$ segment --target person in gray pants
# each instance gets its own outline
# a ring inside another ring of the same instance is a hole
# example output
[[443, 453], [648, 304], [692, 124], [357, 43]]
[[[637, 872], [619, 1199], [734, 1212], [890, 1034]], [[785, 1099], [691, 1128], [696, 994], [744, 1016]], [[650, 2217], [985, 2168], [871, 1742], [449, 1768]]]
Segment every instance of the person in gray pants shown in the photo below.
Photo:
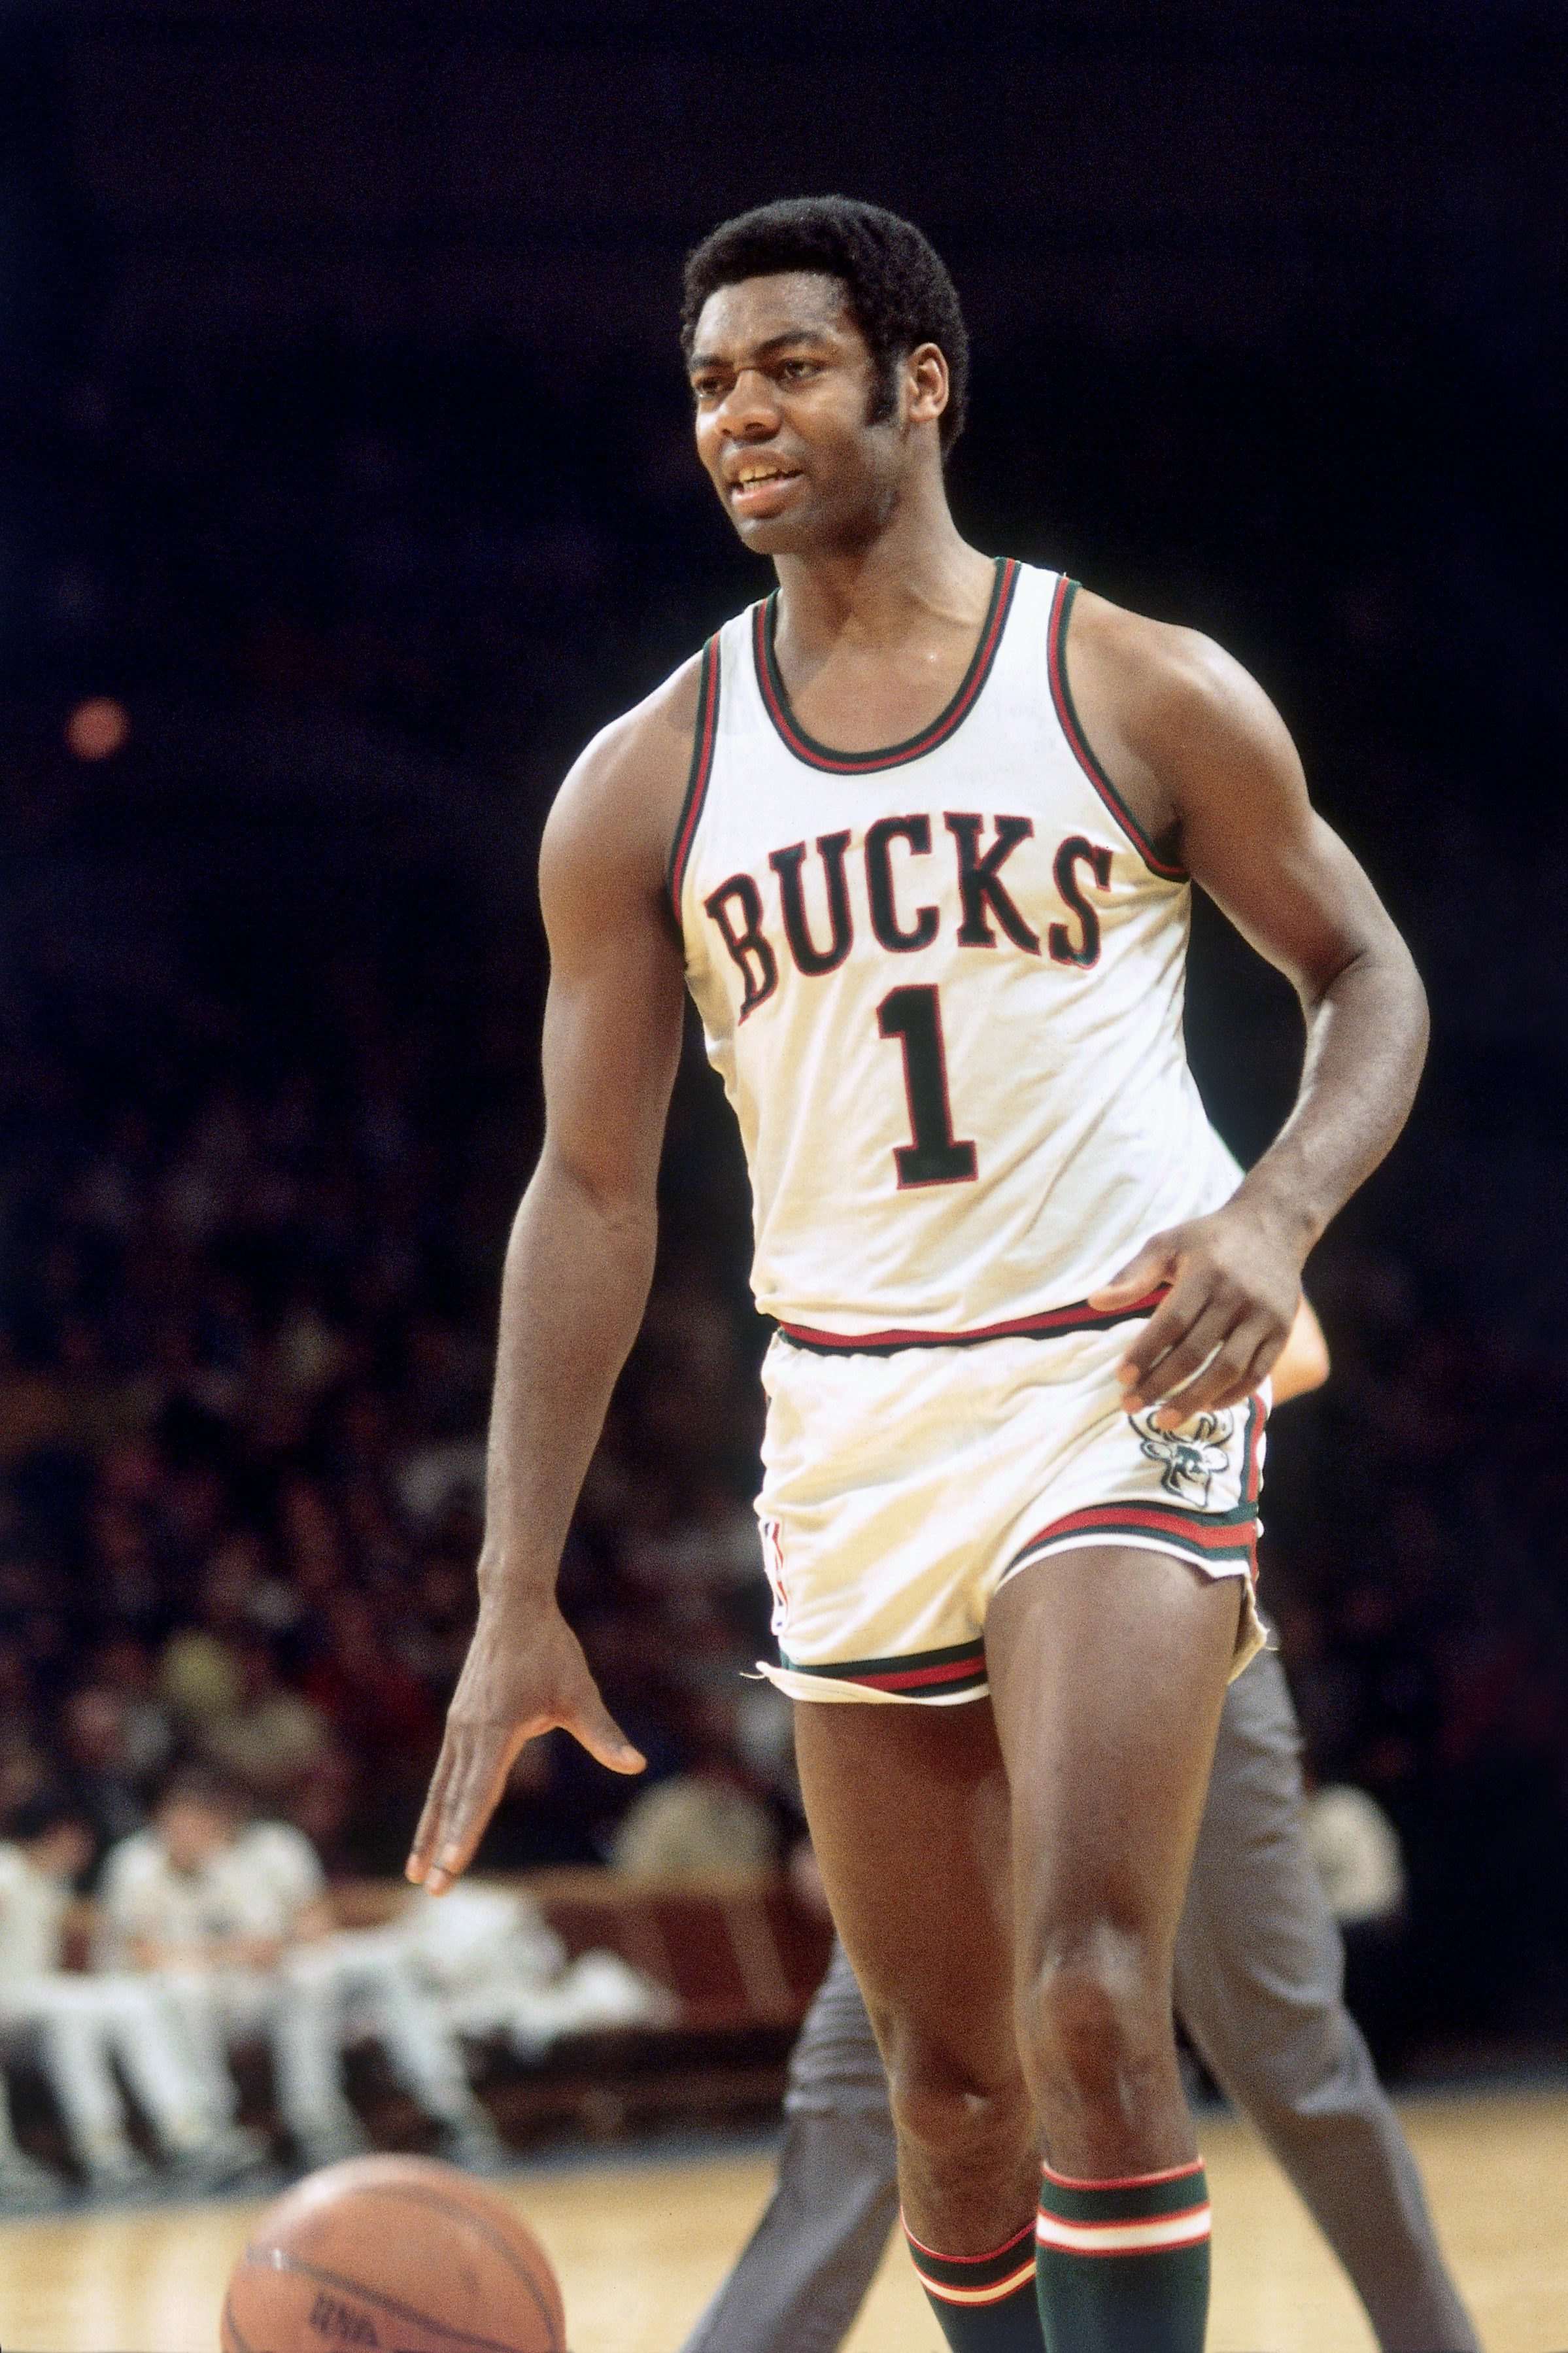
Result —
[[[1384, 2353], [1479, 2353], [1479, 2339], [1445, 2266], [1415, 2162], [1361, 2033], [1343, 2004], [1344, 1947], [1306, 1846], [1299, 1722], [1277, 1652], [1265, 1651], [1228, 1688], [1174, 1953], [1173, 2006], [1213, 2076], [1269, 2146], [1348, 2273]], [[776, 2191], [742, 2254], [688, 2340], [682, 2353], [835, 2353], [864, 2301], [899, 2210], [895, 2139], [881, 2059], [848, 1958], [836, 1939], [826, 1975], [807, 2013], [790, 2066]], [[1276, 1406], [1321, 1385], [1331, 1367], [1321, 1328], [1305, 1300], [1272, 1380]]]
[[[1266, 1651], [1229, 1687], [1175, 1952], [1174, 2007], [1212, 2075], [1260, 2133], [1300, 2193], [1359, 2293], [1383, 2353], [1479, 2353], [1479, 2340], [1445, 2266], [1415, 2162], [1360, 2031], [1342, 2003], [1344, 1949], [1305, 1845], [1298, 1721], [1278, 1655]], [[880, 2057], [849, 1961], [836, 1940], [826, 1976], [807, 2014], [790, 2065], [783, 2149], [774, 2196], [745, 2250], [691, 2336], [683, 2353], [836, 2353], [868, 2292], [899, 2210], [895, 2143]]]

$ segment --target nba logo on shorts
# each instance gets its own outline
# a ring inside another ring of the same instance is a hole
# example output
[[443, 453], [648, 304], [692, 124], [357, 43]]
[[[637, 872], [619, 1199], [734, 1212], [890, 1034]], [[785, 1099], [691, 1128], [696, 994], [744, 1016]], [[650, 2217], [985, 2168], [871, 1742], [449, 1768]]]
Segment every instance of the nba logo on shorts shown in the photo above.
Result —
[[775, 1637], [782, 1636], [787, 1615], [787, 1599], [784, 1580], [780, 1524], [775, 1520], [763, 1518], [759, 1521], [764, 1567], [773, 1597], [773, 1608], [771, 1620], [771, 1630]]

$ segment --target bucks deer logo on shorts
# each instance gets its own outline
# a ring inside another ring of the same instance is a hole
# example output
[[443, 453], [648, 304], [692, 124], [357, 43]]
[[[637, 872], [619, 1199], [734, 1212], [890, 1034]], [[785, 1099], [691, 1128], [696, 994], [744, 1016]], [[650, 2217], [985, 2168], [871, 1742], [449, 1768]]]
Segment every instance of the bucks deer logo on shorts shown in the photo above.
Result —
[[1161, 1484], [1164, 1491], [1184, 1502], [1206, 1507], [1212, 1478], [1230, 1469], [1229, 1443], [1236, 1429], [1231, 1410], [1204, 1411], [1174, 1432], [1155, 1427], [1152, 1411], [1130, 1417], [1140, 1438], [1142, 1455], [1163, 1464]]

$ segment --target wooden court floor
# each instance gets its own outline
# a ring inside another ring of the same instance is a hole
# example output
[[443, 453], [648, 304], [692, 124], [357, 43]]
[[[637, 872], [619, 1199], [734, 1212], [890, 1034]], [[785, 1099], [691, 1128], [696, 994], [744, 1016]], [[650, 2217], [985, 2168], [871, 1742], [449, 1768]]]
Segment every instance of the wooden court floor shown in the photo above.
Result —
[[[767, 2195], [769, 2162], [750, 2157], [685, 2163], [629, 2163], [532, 2171], [501, 2188], [524, 2207], [552, 2253], [564, 2287], [572, 2353], [675, 2353]], [[1490, 2353], [1568, 2353], [1568, 2094], [1513, 2094], [1422, 2101], [1405, 2112], [1452, 2262]], [[231, 2203], [0, 2224], [0, 2344], [10, 2353], [215, 2353], [220, 2290], [255, 2209]], [[1373, 2343], [1354, 2299], [1282, 2178], [1239, 2125], [1208, 2117], [1202, 2136], [1215, 2209], [1215, 2285], [1209, 2353], [1367, 2353]], [[937, 2329], [895, 2245], [850, 2343], [850, 2353], [942, 2353]]]

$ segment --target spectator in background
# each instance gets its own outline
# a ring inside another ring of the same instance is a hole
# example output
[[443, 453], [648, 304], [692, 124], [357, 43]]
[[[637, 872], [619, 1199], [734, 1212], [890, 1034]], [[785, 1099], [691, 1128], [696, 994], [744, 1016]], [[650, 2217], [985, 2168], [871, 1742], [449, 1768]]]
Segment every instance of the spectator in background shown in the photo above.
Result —
[[145, 1641], [134, 1631], [120, 1626], [107, 1633], [89, 1660], [88, 1685], [113, 1693], [121, 1705], [121, 1751], [125, 1770], [140, 1791], [149, 1789], [168, 1763], [174, 1736], [169, 1714], [158, 1695], [156, 1658]]
[[738, 1767], [724, 1753], [714, 1751], [688, 1771], [654, 1786], [636, 1800], [613, 1835], [609, 1858], [611, 1868], [625, 1874], [642, 1877], [697, 1878], [707, 1874], [766, 1871], [777, 1861], [777, 1831], [768, 1812], [747, 1789]]
[[145, 1820], [147, 1782], [142, 1776], [131, 1740], [131, 1706], [122, 1692], [96, 1680], [68, 1693], [59, 1715], [59, 1743], [64, 1782], [79, 1812], [90, 1826], [99, 1853], [136, 1831]]
[[427, 1691], [416, 1674], [388, 1649], [380, 1621], [366, 1595], [346, 1585], [331, 1593], [322, 1605], [320, 1650], [302, 1677], [302, 1690], [372, 1775], [392, 1775], [398, 1783], [417, 1789], [439, 1744], [440, 1724]]
[[302, 1694], [330, 1729], [334, 1746], [356, 1767], [361, 1855], [370, 1866], [395, 1870], [409, 1820], [416, 1816], [425, 1779], [439, 1745], [441, 1721], [428, 1686], [391, 1646], [382, 1618], [366, 1593], [345, 1584], [325, 1596], [315, 1622], [313, 1652], [301, 1676]]
[[157, 1617], [162, 1598], [159, 1567], [156, 1561], [149, 1516], [136, 1499], [115, 1494], [106, 1480], [92, 1508], [88, 1529], [97, 1568], [98, 1600], [103, 1615], [127, 1626], [148, 1624]]
[[273, 1640], [257, 1628], [233, 1638], [228, 1648], [237, 1681], [231, 1704], [208, 1715], [196, 1733], [196, 1744], [205, 1757], [262, 1807], [289, 1813], [295, 1797], [321, 1762], [331, 1740], [331, 1726], [321, 1710], [301, 1693], [289, 1689], [282, 1681]]
[[407, 1605], [402, 1613], [396, 1637], [399, 1656], [419, 1675], [428, 1690], [446, 1694], [456, 1683], [471, 1635], [476, 1606], [476, 1588], [473, 1566], [478, 1546], [465, 1556], [443, 1544], [426, 1552], [418, 1563]]
[[342, 1874], [358, 1867], [358, 1822], [356, 1815], [360, 1779], [355, 1761], [339, 1746], [330, 1742], [295, 1784], [286, 1810], [288, 1820], [308, 1839], [329, 1874]]
[[1397, 1831], [1375, 1799], [1363, 1789], [1347, 1783], [1315, 1789], [1306, 1803], [1305, 1828], [1308, 1846], [1329, 1906], [1340, 1928], [1345, 1947], [1347, 1999], [1382, 2072], [1397, 2065], [1407, 2053], [1406, 1877]]
[[23, 1644], [13, 1636], [0, 1636], [0, 1825], [14, 1820], [16, 1809], [44, 1786], [49, 1771], [42, 1749], [31, 1673]]
[[419, 1891], [406, 1902], [400, 1920], [385, 1933], [401, 1949], [454, 2032], [478, 2040], [503, 2039], [518, 2057], [533, 2062], [564, 2036], [637, 2025], [673, 2025], [680, 2016], [680, 2003], [669, 1991], [607, 1949], [592, 1950], [569, 1962], [565, 1947], [528, 1896], [519, 1891], [467, 1883], [438, 1901]]
[[[112, 2069], [117, 2062], [184, 2187], [211, 2188], [256, 2168], [263, 2155], [260, 2144], [214, 2111], [168, 2002], [153, 1982], [121, 1973], [89, 1976], [63, 1968], [66, 1918], [74, 1883], [93, 1858], [94, 1831], [81, 1812], [68, 1801], [39, 1796], [20, 1810], [0, 1849], [0, 2053], [29, 2052], [40, 2062], [60, 2108], [69, 2146], [91, 2189], [101, 2193], [142, 2187], [151, 2171], [127, 2137], [125, 2109]], [[10, 2172], [14, 2188], [27, 2195], [32, 2169], [9, 2143], [8, 2127], [0, 2149], [0, 2199]]]
[[1308, 1845], [1330, 1908], [1342, 1928], [1390, 1922], [1400, 1916], [1405, 1902], [1405, 1878], [1397, 1833], [1381, 1808], [1365, 1791], [1347, 1784], [1319, 1788], [1308, 1800], [1305, 1818]]
[[318, 1481], [295, 1472], [280, 1482], [277, 1515], [287, 1587], [295, 1611], [303, 1617], [319, 1610], [326, 1599], [346, 1580], [347, 1571], [342, 1530], [330, 1499]]
[[613, 1869], [631, 1876], [688, 1878], [714, 1873], [767, 1871], [776, 1863], [779, 1852], [778, 1824], [738, 1757], [731, 1707], [711, 1701], [699, 1715], [698, 1730], [687, 1767], [638, 1794], [614, 1834], [609, 1859]]
[[341, 2085], [341, 2053], [353, 2024], [376, 2032], [405, 2089], [443, 2128], [448, 2155], [473, 2169], [492, 2169], [501, 2153], [492, 2126], [468, 2083], [458, 2044], [417, 1985], [405, 1958], [383, 1937], [336, 1933], [321, 1866], [308, 1840], [289, 1824], [249, 1820], [243, 1793], [211, 1771], [188, 1767], [171, 1778], [149, 1827], [111, 1852], [102, 1875], [100, 1961], [154, 1973], [180, 2010], [213, 2110], [232, 2118], [236, 2095], [226, 2062], [228, 2050], [247, 2039], [265, 2038], [271, 2052], [279, 2108], [302, 2162], [312, 2169], [363, 2149], [365, 2135]]
[[268, 1588], [268, 1556], [264, 1543], [252, 1532], [237, 1532], [227, 1536], [208, 1559], [198, 1582], [195, 1620], [173, 1633], [164, 1647], [159, 1667], [159, 1693], [184, 1734], [199, 1739], [206, 1725], [231, 1715], [240, 1704], [242, 1679], [237, 1647], [258, 1624], [258, 1602]]
[[158, 1504], [162, 1546], [167, 1567], [166, 1591], [183, 1595], [195, 1588], [200, 1564], [216, 1551], [225, 1532], [230, 1507], [227, 1484], [216, 1462], [199, 1460], [171, 1462], [160, 1481]]

